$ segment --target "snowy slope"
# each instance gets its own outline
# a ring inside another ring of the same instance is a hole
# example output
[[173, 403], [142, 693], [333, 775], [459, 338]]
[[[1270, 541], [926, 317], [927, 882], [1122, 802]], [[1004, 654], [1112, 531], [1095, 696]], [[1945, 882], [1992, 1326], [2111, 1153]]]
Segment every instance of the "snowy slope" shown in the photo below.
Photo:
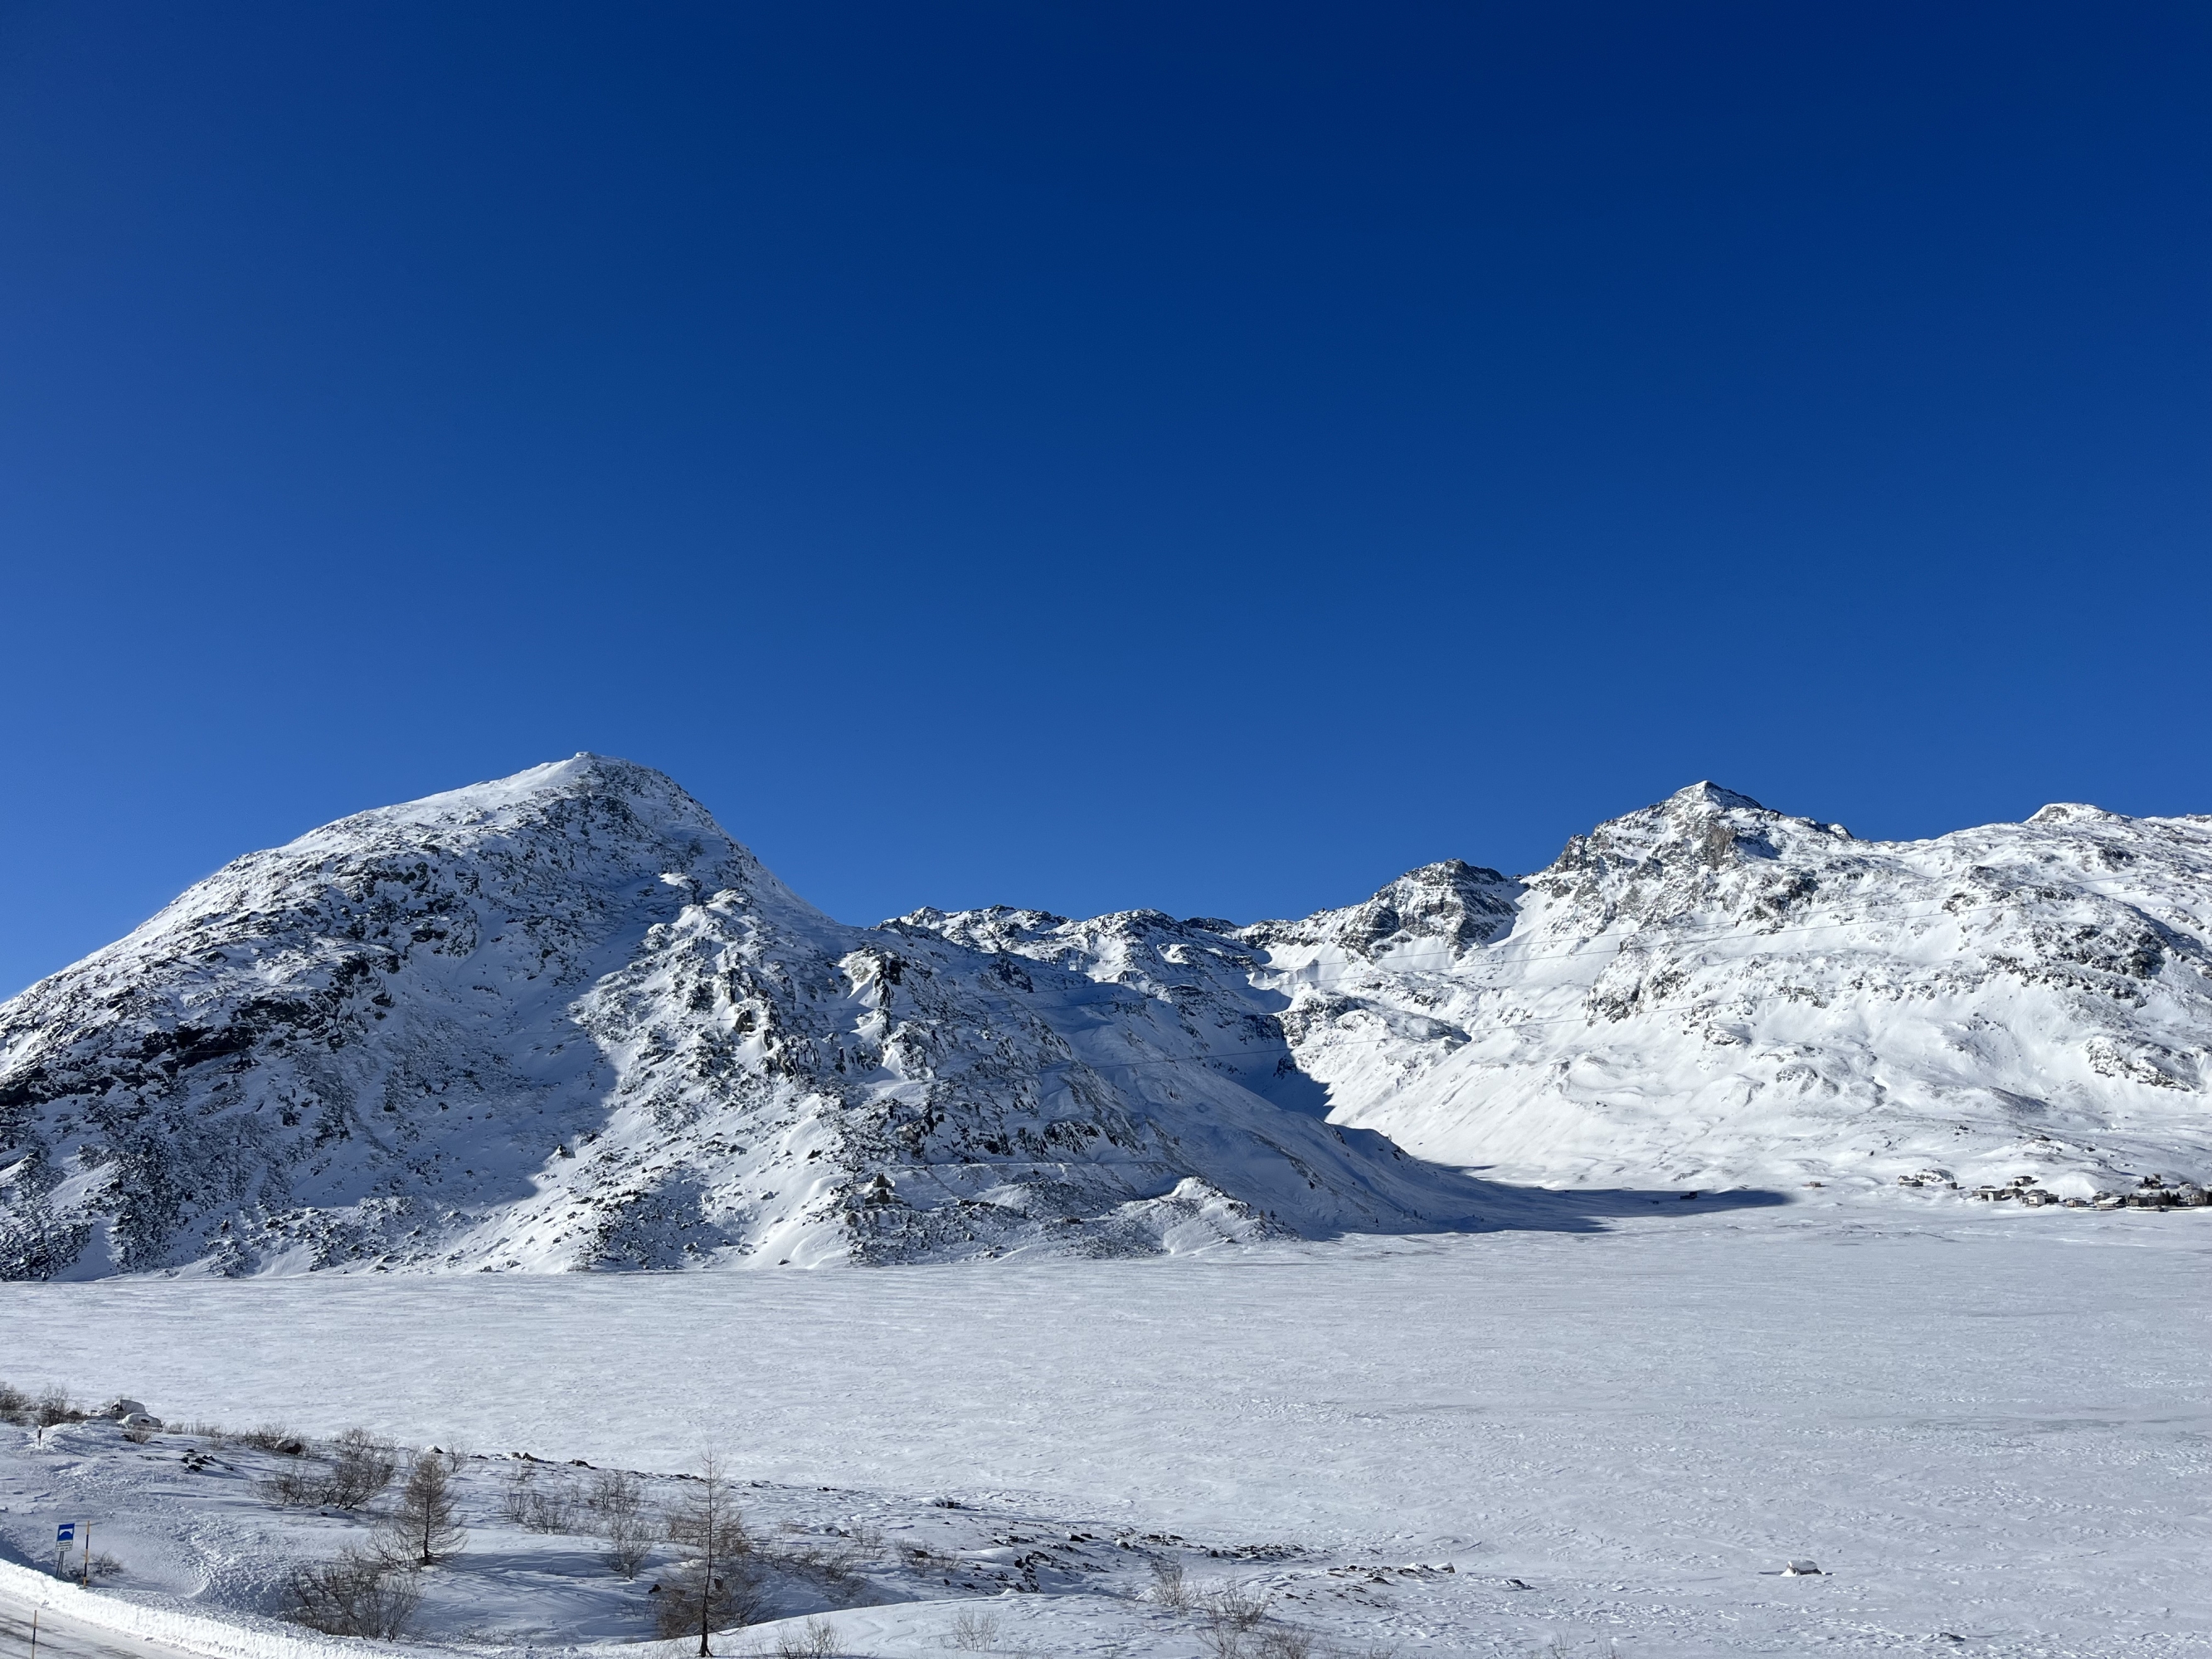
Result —
[[2212, 818], [2131, 819], [2083, 805], [2047, 806], [2026, 823], [1990, 825], [1918, 843], [1871, 842], [1702, 783], [1575, 839], [1550, 867], [1518, 882], [1456, 862], [1416, 870], [1364, 904], [1293, 922], [1178, 924], [1142, 914], [1077, 922], [1006, 910], [925, 918], [944, 934], [1146, 988], [1187, 982], [1198, 1006], [1272, 1014], [1285, 1032], [1297, 1080], [1322, 1085], [1331, 1121], [1378, 1130], [1414, 1153], [1512, 1182], [1705, 1188], [1941, 1173], [1967, 1185], [2029, 1173], [2062, 1196], [2134, 1185], [2143, 1173], [2203, 1179], [2212, 1159]]
[[1161, 997], [912, 933], [846, 927], [800, 902], [666, 777], [629, 763], [586, 757], [346, 820], [219, 871], [125, 939], [0, 1006], [0, 1274], [73, 1278], [200, 1263], [228, 1274], [358, 1264], [464, 1269], [903, 1259], [1042, 1248], [1079, 1253], [1148, 1252], [1287, 1231], [1400, 1230], [1463, 1218], [1466, 1183], [1409, 1162], [1382, 1140], [1277, 1109], [1242, 1085], [1289, 1064], [1279, 1029], [1237, 1015], [1218, 1026]]
[[2028, 1174], [2065, 1194], [2206, 1171], [2212, 1052], [2212, 818], [2130, 819], [2075, 805], [1918, 843], [1870, 843], [1705, 784], [1601, 827], [1522, 881], [1453, 860], [1422, 867], [1353, 908], [1247, 927], [1137, 911], [1076, 921], [1032, 910], [918, 911], [871, 930], [837, 924], [793, 895], [666, 777], [583, 755], [506, 780], [346, 819], [211, 876], [130, 936], [0, 1006], [0, 1274], [74, 1278], [199, 1264], [228, 1274], [344, 1266], [469, 1269], [921, 1260], [1021, 1250], [1127, 1255], [1287, 1233], [1409, 1231], [1497, 1218], [1497, 1182], [1653, 1190], [1892, 1180], [1929, 1169], [1966, 1183]]

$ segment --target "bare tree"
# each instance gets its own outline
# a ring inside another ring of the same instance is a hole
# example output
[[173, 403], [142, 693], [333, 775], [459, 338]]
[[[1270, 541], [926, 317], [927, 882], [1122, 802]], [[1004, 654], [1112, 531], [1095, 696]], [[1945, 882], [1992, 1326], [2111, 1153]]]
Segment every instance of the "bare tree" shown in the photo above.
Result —
[[433, 1566], [440, 1559], [459, 1553], [465, 1544], [466, 1533], [454, 1524], [456, 1506], [446, 1461], [439, 1453], [428, 1452], [417, 1455], [392, 1514], [386, 1520], [378, 1543], [388, 1559], [419, 1567]]
[[666, 1536], [685, 1556], [677, 1571], [657, 1588], [661, 1597], [657, 1616], [659, 1634], [667, 1638], [697, 1637], [698, 1659], [709, 1659], [713, 1630], [753, 1622], [764, 1601], [753, 1543], [738, 1513], [730, 1482], [712, 1455], [704, 1459], [702, 1472], [666, 1514]]

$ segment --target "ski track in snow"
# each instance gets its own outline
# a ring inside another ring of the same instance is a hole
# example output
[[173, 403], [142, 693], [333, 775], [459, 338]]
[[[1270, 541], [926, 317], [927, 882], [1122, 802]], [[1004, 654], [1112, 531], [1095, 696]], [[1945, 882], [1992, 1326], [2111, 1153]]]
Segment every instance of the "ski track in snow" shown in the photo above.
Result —
[[[0, 1376], [143, 1398], [163, 1415], [329, 1431], [359, 1422], [400, 1438], [672, 1472], [717, 1447], [767, 1513], [805, 1524], [950, 1528], [976, 1550], [1009, 1532], [1061, 1553], [1039, 1593], [994, 1601], [1015, 1650], [1195, 1658], [1198, 1626], [1133, 1601], [1146, 1553], [1182, 1550], [1194, 1579], [1231, 1575], [1273, 1586], [1284, 1615], [1347, 1642], [1391, 1644], [1403, 1655], [1525, 1653], [1552, 1632], [1577, 1651], [1638, 1656], [1959, 1651], [2021, 1655], [2204, 1654], [2212, 1375], [2212, 1213], [2028, 1212], [1896, 1194], [1725, 1216], [1658, 1215], [1599, 1234], [1520, 1233], [1252, 1245], [1194, 1257], [884, 1268], [874, 1273], [359, 1278], [0, 1286]], [[924, 1602], [836, 1615], [849, 1650], [896, 1656], [941, 1653], [951, 1595], [990, 1594], [988, 1577], [963, 1586], [887, 1578], [888, 1591]], [[174, 1521], [132, 1532], [129, 1480], [108, 1474], [100, 1521], [145, 1593], [248, 1583], [194, 1562]], [[27, 1559], [73, 1489], [8, 1431], [0, 1536]], [[533, 1595], [600, 1640], [621, 1635], [622, 1619], [516, 1579], [477, 1622], [531, 1625]], [[234, 1552], [243, 1522], [202, 1528], [202, 1548]], [[1282, 1546], [1281, 1559], [1222, 1561], [1202, 1550]], [[1455, 1573], [1345, 1574], [1343, 1568], [1449, 1564]], [[1111, 1548], [1115, 1535], [1176, 1534], [1188, 1545]], [[1790, 1557], [1818, 1559], [1826, 1577], [1771, 1577]], [[276, 1513], [249, 1504], [251, 1525], [278, 1534]]]

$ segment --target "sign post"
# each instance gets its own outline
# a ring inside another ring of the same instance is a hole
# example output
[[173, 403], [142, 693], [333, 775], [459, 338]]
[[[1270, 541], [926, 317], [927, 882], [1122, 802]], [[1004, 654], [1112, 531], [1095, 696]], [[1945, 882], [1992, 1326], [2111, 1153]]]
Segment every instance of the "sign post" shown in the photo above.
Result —
[[66, 1545], [75, 1539], [76, 1523], [73, 1522], [64, 1522], [58, 1524], [56, 1537], [58, 1556], [56, 1575], [58, 1578], [65, 1575]]
[[89, 1542], [92, 1528], [91, 1524], [88, 1521], [85, 1525], [82, 1543], [81, 1587], [88, 1589], [89, 1557]]

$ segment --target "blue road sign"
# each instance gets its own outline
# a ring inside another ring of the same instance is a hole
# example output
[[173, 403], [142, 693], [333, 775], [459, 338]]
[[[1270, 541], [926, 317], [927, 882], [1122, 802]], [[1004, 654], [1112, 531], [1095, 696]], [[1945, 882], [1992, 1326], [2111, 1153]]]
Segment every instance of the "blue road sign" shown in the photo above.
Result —
[[57, 1544], [70, 1541], [74, 1539], [76, 1523], [73, 1522], [65, 1522], [58, 1524], [56, 1537]]

